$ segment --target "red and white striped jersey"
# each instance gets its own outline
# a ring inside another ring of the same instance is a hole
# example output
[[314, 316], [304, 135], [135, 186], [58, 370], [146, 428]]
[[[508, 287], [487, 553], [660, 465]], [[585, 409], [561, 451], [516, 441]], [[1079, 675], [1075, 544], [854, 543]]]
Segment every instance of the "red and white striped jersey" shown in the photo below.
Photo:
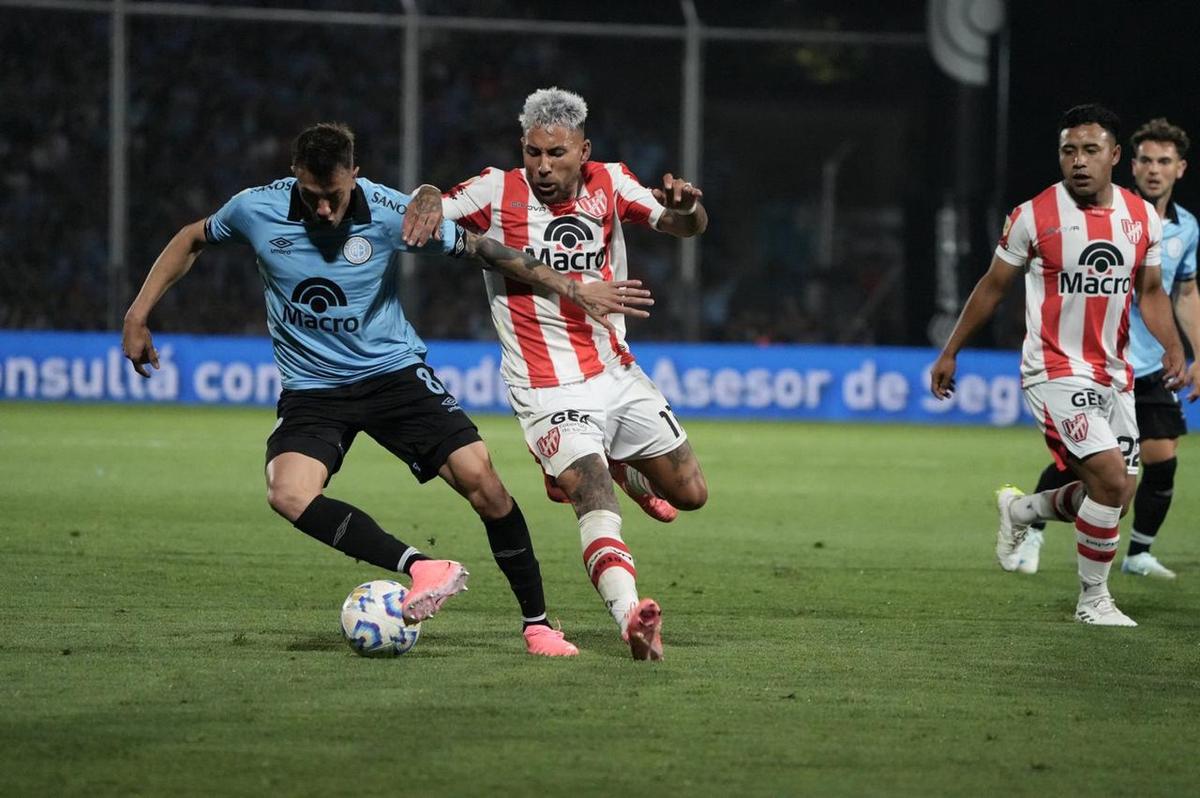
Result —
[[1131, 192], [1114, 184], [1112, 208], [1079, 207], [1061, 181], [1015, 208], [1007, 219], [995, 255], [1011, 265], [1025, 268], [1027, 333], [1023, 343], [1022, 384], [1026, 386], [1071, 375], [1090, 378], [1100, 385], [1130, 391], [1133, 381], [1132, 369], [1126, 359], [1134, 277], [1143, 265], [1161, 266], [1162, 223], [1152, 205]]
[[[506, 171], [490, 168], [443, 194], [443, 214], [467, 229], [533, 255], [571, 279], [581, 281], [628, 279], [627, 257], [621, 223], [626, 222], [656, 226], [664, 208], [622, 163], [585, 162], [582, 166], [581, 185], [576, 199], [545, 206], [532, 190], [523, 167]], [[591, 378], [615, 364], [628, 364], [635, 360], [624, 341], [625, 319], [618, 313], [610, 317], [618, 332], [614, 335], [586, 315], [581, 308], [555, 294], [485, 271], [484, 275], [494, 323], [502, 345], [502, 377], [511, 386], [540, 388], [575, 383]]]

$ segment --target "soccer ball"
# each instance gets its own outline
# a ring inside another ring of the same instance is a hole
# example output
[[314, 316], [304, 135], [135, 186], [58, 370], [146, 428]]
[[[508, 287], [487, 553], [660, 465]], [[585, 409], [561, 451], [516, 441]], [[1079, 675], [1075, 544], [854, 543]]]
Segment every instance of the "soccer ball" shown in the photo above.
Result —
[[402, 602], [407, 592], [406, 588], [398, 582], [387, 580], [375, 580], [360, 585], [351, 592], [342, 605], [341, 614], [341, 627], [343, 635], [352, 649], [362, 656], [375, 657], [394, 656], [406, 653], [416, 644], [420, 631], [420, 623], [407, 622], [402, 613]]

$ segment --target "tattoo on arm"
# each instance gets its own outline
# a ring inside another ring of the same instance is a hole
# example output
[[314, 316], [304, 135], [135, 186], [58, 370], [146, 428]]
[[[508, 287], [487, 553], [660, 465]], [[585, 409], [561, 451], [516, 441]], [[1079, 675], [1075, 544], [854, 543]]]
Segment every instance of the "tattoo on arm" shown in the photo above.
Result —
[[[467, 232], [467, 253], [476, 257], [482, 262], [483, 268], [504, 273], [521, 282], [551, 286], [554, 279], [544, 263], [528, 253], [508, 247], [493, 239]], [[577, 299], [578, 284], [574, 281], [568, 281], [566, 288], [566, 296], [573, 301]]]

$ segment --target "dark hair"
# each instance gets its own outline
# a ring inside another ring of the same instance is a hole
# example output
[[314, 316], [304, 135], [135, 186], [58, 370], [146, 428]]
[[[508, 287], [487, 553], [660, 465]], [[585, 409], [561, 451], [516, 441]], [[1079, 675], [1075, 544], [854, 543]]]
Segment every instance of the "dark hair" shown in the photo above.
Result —
[[306, 169], [319, 180], [327, 180], [339, 166], [351, 170], [354, 163], [354, 133], [346, 124], [333, 122], [322, 122], [306, 129], [294, 140], [292, 151], [292, 166]]
[[1092, 123], [1097, 124], [1106, 130], [1112, 138], [1114, 145], [1118, 144], [1121, 123], [1119, 117], [1112, 111], [1106, 107], [1095, 103], [1076, 105], [1067, 110], [1063, 115], [1060, 121], [1058, 131]]
[[1130, 140], [1131, 147], [1136, 151], [1138, 145], [1145, 141], [1149, 141], [1174, 144], [1179, 158], [1184, 159], [1190, 146], [1190, 140], [1186, 132], [1181, 128], [1170, 123], [1167, 119], [1160, 117], [1152, 119], [1135, 131]]

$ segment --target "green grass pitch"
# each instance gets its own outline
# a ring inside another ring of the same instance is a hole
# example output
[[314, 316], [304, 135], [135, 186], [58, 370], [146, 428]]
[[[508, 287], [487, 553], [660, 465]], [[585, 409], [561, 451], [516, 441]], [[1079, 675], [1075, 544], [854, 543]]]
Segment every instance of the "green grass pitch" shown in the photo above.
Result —
[[405, 468], [367, 438], [360, 438], [329, 494], [356, 503], [404, 539], [472, 568], [471, 588], [425, 625], [416, 650], [395, 660], [354, 657], [337, 632], [338, 607], [353, 585], [386, 574], [320, 546], [269, 512], [261, 472], [270, 410], [0, 403], [0, 795], [330, 795], [395, 793], [402, 796], [1193, 795], [1200, 773], [1200, 443], [1184, 438], [1175, 504], [1155, 550], [1181, 577], [1171, 584], [1113, 574], [1113, 592], [1139, 629], [1095, 629], [1071, 621], [1076, 593], [1073, 531], [1052, 526], [1038, 576], [1004, 575], [994, 563], [992, 490], [1003, 480], [1030, 487], [1048, 456], [1033, 430], [685, 422], [711, 482], [710, 505], [669, 525], [657, 525], [626, 500], [625, 536], [638, 562], [641, 590], [664, 605], [664, 663], [633, 663], [582, 569], [574, 514], [545, 500], [537, 472], [510, 417], [479, 417], [498, 468], [531, 523], [553, 615], [584, 653], [573, 661], [537, 659], [524, 654], [516, 608], [469, 506], [439, 482], [418, 488]]

